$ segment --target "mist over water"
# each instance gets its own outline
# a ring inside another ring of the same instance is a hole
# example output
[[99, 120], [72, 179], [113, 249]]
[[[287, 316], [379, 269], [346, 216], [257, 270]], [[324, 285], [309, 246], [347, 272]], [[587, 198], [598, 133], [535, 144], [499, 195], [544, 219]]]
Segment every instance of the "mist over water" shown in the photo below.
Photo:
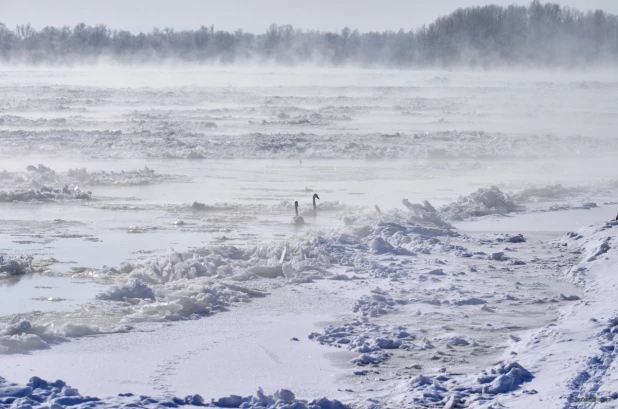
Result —
[[111, 61], [123, 63], [158, 63], [162, 62], [244, 64], [252, 62], [290, 66], [313, 64], [328, 66], [351, 66], [405, 68], [440, 67], [556, 67], [571, 68], [606, 66], [615, 67], [618, 56], [618, 17], [602, 10], [586, 11], [534, 0], [527, 6], [502, 6], [494, 5], [460, 8], [416, 29], [394, 27], [384, 32], [363, 32], [343, 25], [336, 32], [307, 31], [288, 25], [271, 24], [264, 33], [243, 32], [243, 26], [234, 31], [215, 30], [214, 24], [194, 30], [176, 30], [172, 27], [155, 28], [150, 32], [132, 33], [126, 30], [111, 29], [102, 23], [92, 27], [81, 22], [73, 26], [34, 28], [29, 24], [18, 24], [13, 31], [0, 22], [0, 60], [8, 63], [53, 64], [67, 65]]
[[[66, 30], [0, 27], [0, 222], [0, 369], [22, 384], [34, 373], [67, 380], [93, 396], [126, 392], [171, 398], [201, 391], [212, 396], [254, 393], [259, 379], [270, 390], [293, 388], [303, 400], [325, 395], [361, 406], [371, 399], [391, 407], [477, 405], [529, 399], [544, 387], [545, 343], [568, 346], [564, 310], [578, 314], [592, 292], [577, 278], [613, 256], [609, 235], [617, 212], [618, 82], [614, 68], [616, 16], [603, 13], [583, 13], [534, 2], [528, 7], [462, 9], [422, 29], [395, 33], [317, 33], [272, 26], [264, 36], [216, 31], [154, 31], [144, 36], [84, 26]], [[296, 399], [285, 391], [243, 398], [246, 408]], [[501, 43], [477, 41], [480, 27], [490, 30], [484, 38], [503, 39]], [[507, 22], [520, 22], [531, 34], [505, 29]], [[41, 51], [51, 38], [57, 48], [52, 56]], [[583, 387], [569, 383], [569, 394], [580, 393]], [[107, 364], [90, 366], [91, 356]], [[51, 387], [40, 393], [55, 400]], [[103, 405], [118, 406], [125, 396]], [[294, 218], [296, 200], [302, 222]], [[587, 326], [602, 325], [586, 317]], [[569, 233], [591, 224], [583, 233]]]
[[[559, 186], [575, 189], [573, 195], [581, 202], [590, 194], [608, 195], [618, 179], [614, 164], [618, 143], [613, 131], [618, 128], [618, 85], [611, 71], [563, 72], [535, 71], [420, 71], [260, 67], [125, 67], [100, 65], [67, 69], [38, 67], [26, 70], [5, 69], [0, 75], [3, 112], [0, 118], [3, 190], [9, 195], [20, 190], [63, 187], [92, 192], [91, 200], [71, 200], [73, 196], [6, 196], [1, 204], [3, 250], [57, 260], [54, 270], [67, 271], [76, 267], [94, 268], [166, 254], [170, 248], [181, 251], [208, 245], [259, 245], [263, 240], [304, 233], [308, 229], [336, 228], [344, 215], [373, 211], [374, 204], [385, 210], [402, 209], [401, 199], [443, 205], [478, 189], [495, 185], [512, 194], [531, 187]], [[312, 192], [320, 192], [324, 211], [317, 224], [294, 232], [286, 225], [297, 199], [302, 210], [310, 208]], [[205, 212], [191, 207], [194, 202], [203, 203]]]
[[[442, 205], [480, 188], [496, 185], [510, 193], [531, 187], [556, 186], [585, 189], [578, 197], [614, 186], [618, 179], [613, 164], [618, 145], [614, 130], [618, 128], [618, 85], [611, 71], [562, 72], [538, 71], [423, 71], [222, 66], [218, 67], [126, 67], [101, 65], [66, 69], [39, 67], [26, 70], [4, 69], [0, 74], [3, 112], [0, 118], [0, 132], [3, 142], [2, 178], [5, 192], [68, 185], [73, 189], [92, 192], [92, 199], [52, 203], [36, 195], [1, 203], [5, 251], [24, 251], [70, 264], [57, 264], [57, 268], [114, 266], [124, 260], [219, 243], [238, 245], [259, 244], [265, 237], [284, 237], [293, 233], [285, 226], [295, 200], [306, 209], [314, 192], [320, 192], [326, 212], [315, 228], [335, 227], [344, 214], [371, 210], [375, 204], [386, 210], [401, 208], [401, 199]], [[189, 207], [194, 201], [208, 206], [205, 214]], [[51, 222], [65, 219], [77, 223], [69, 228]]]

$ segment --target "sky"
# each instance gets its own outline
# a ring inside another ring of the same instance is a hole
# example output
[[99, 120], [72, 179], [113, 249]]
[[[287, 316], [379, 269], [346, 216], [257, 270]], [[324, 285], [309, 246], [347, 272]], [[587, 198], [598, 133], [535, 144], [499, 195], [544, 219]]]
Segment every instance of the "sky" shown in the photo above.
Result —
[[[249, 32], [262, 33], [271, 24], [290, 24], [298, 28], [337, 31], [346, 26], [364, 31], [405, 30], [413, 29], [432, 22], [436, 18], [461, 7], [491, 4], [529, 4], [530, 0], [315, 0], [0, 0], [0, 22], [13, 29], [18, 24], [29, 23], [38, 29], [48, 25], [55, 26], [67, 25], [72, 26], [81, 21], [89, 25], [102, 23], [114, 29], [124, 29], [134, 32], [149, 31], [154, 27], [171, 27], [177, 30], [198, 28], [202, 25], [208, 26], [212, 24], [218, 29], [233, 31], [239, 28]], [[554, 0], [553, 2], [583, 10], [599, 8], [618, 15], [618, 0]]]

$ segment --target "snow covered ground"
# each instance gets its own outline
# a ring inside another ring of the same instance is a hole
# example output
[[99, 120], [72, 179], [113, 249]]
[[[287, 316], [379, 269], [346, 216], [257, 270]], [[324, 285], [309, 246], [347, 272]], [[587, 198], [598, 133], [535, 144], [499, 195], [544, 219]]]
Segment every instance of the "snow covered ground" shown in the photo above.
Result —
[[[1, 72], [0, 231], [0, 377], [0, 407], [53, 405], [151, 407], [211, 403], [226, 407], [388, 407], [614, 407], [618, 398], [616, 372], [615, 250], [618, 174], [615, 167], [618, 86], [601, 74], [434, 73], [430, 72], [275, 70], [140, 71], [136, 70]], [[316, 217], [304, 212], [305, 226], [290, 224], [297, 199], [303, 212], [311, 209], [313, 192], [319, 193]]]

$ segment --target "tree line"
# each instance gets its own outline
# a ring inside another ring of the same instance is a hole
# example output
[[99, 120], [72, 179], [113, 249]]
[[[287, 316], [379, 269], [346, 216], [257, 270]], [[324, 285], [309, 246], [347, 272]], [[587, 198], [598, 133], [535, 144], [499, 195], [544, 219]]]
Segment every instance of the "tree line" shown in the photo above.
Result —
[[435, 66], [459, 66], [483, 67], [509, 65], [563, 66], [587, 66], [595, 64], [615, 65], [618, 61], [618, 16], [600, 10], [584, 12], [567, 7], [535, 0], [528, 6], [491, 6], [461, 8], [419, 29], [363, 33], [346, 27], [339, 32], [329, 32], [297, 29], [289, 25], [272, 25], [262, 34], [251, 34], [240, 29], [233, 32], [218, 30], [213, 26], [203, 26], [196, 30], [153, 29], [150, 33], [133, 33], [123, 30], [112, 30], [104, 25], [89, 26], [82, 23], [72, 27], [47, 27], [37, 30], [27, 23], [10, 29], [0, 22], [0, 60], [33, 63], [68, 63], [94, 61], [106, 58], [121, 62], [146, 62], [169, 59], [201, 63], [206, 62], [232, 63], [249, 61], [260, 62], [272, 62], [290, 65], [308, 63], [335, 65], [387, 66], [401, 68]]

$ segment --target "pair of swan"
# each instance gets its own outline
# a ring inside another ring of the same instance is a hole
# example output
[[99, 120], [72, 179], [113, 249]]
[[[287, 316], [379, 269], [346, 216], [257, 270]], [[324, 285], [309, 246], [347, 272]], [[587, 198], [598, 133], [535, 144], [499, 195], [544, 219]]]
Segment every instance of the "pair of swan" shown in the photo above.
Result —
[[[295, 201], [295, 216], [291, 219], [290, 224], [299, 225], [304, 225], [305, 223], [304, 219], [303, 217], [299, 215], [298, 209], [299, 205], [298, 206], [298, 201]], [[303, 212], [304, 217], [305, 216], [310, 216], [314, 217], [318, 214], [317, 213], [316, 199], [320, 200], [320, 199], [317, 193], [313, 195], [313, 208], [314, 209]]]

